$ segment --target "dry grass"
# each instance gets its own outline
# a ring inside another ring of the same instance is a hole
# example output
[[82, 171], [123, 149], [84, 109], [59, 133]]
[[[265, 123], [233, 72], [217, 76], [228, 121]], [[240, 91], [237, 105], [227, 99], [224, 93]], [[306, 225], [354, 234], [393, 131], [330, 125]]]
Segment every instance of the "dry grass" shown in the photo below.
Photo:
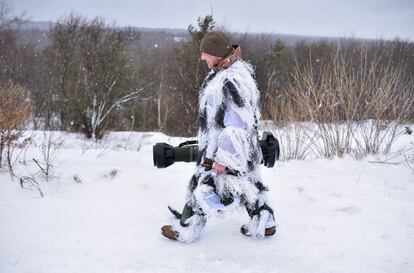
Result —
[[292, 76], [293, 80], [290, 86], [275, 99], [273, 113], [275, 121], [303, 122], [303, 125], [295, 126], [294, 139], [285, 141], [286, 145], [290, 145], [288, 158], [295, 158], [302, 159], [306, 154], [313, 153], [320, 157], [342, 156], [349, 153], [357, 158], [368, 154], [387, 153], [396, 139], [404, 130], [402, 122], [409, 120], [413, 116], [414, 106], [414, 88], [413, 77], [404, 74], [403, 64], [396, 66], [383, 61], [381, 56], [375, 57], [373, 61], [369, 61], [367, 48], [361, 47], [358, 52], [359, 58], [358, 64], [348, 62], [343, 51], [338, 47], [327, 63], [321, 63], [317, 66], [310, 64], [302, 68], [297, 66]]

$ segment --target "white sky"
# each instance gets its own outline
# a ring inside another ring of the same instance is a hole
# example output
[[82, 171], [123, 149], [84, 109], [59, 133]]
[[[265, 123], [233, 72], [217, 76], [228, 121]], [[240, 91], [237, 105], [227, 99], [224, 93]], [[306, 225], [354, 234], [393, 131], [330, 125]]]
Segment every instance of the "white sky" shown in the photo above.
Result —
[[224, 0], [102, 0], [5, 0], [17, 14], [25, 11], [31, 20], [49, 20], [53, 21], [71, 12], [75, 12], [89, 17], [98, 16], [106, 18], [109, 23], [115, 22], [121, 26], [129, 25], [141, 27], [186, 28], [190, 24], [196, 24], [197, 17], [209, 14], [212, 9], [215, 20], [221, 25], [232, 31], [247, 32], [267, 32], [319, 36], [339, 36], [369, 38], [408, 38], [414, 41], [414, 0], [284, 0], [240, 0], [236, 1]]

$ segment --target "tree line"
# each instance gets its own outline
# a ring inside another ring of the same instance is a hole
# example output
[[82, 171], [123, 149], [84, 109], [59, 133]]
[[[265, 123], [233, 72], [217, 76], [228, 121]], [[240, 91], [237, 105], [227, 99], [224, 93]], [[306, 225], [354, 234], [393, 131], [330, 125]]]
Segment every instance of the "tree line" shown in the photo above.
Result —
[[[106, 130], [160, 131], [170, 135], [195, 136], [197, 127], [198, 90], [208, 71], [206, 65], [199, 60], [199, 44], [205, 33], [217, 27], [213, 16], [200, 17], [196, 24], [188, 26], [188, 38], [153, 46], [141, 47], [144, 34], [132, 28], [121, 28], [108, 24], [101, 18], [90, 19], [72, 14], [55, 22], [47, 33], [49, 42], [47, 46], [40, 48], [36, 46], [36, 41], [19, 39], [21, 32], [18, 21], [12, 19], [3, 7], [0, 13], [0, 82], [4, 88], [16, 85], [26, 89], [31, 105], [32, 122], [34, 129], [56, 129], [83, 133], [89, 138], [101, 138]], [[375, 119], [409, 122], [414, 120], [414, 44], [407, 40], [365, 40], [350, 38], [337, 39], [301, 40], [293, 43], [279, 39], [275, 41], [270, 36], [263, 34], [227, 33], [241, 46], [244, 58], [256, 67], [255, 77], [261, 92], [261, 103], [262, 117], [280, 123], [293, 121], [332, 122], [359, 121]]]

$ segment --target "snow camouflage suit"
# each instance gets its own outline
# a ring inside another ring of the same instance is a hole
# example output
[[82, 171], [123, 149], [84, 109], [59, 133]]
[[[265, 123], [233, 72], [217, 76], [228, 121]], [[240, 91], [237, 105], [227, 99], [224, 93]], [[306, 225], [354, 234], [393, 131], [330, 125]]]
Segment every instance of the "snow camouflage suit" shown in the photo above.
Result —
[[[267, 203], [265, 193], [268, 189], [262, 182], [259, 168], [262, 160], [262, 156], [258, 140], [258, 130], [257, 125], [260, 118], [259, 99], [259, 92], [255, 81], [252, 76], [253, 70], [251, 65], [241, 60], [237, 60], [226, 69], [210, 72], [202, 85], [199, 97], [198, 138], [199, 146], [202, 156], [190, 181], [187, 192], [185, 209], [181, 215], [169, 208], [181, 221], [176, 220], [171, 226], [179, 233], [178, 241], [191, 242], [197, 239], [206, 222], [209, 215], [218, 211], [225, 211], [243, 204], [252, 220], [248, 225], [248, 235], [259, 238], [264, 237], [264, 229], [276, 225], [273, 211]], [[222, 165], [237, 171], [238, 175], [232, 175], [225, 172], [219, 175], [202, 163], [208, 159], [212, 159]]]

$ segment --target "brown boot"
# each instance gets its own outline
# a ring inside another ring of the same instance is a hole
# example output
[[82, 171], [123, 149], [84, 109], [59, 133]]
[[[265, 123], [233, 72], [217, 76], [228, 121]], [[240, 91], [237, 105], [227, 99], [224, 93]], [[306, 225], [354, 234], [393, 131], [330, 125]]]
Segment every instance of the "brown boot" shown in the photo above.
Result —
[[[265, 237], [269, 237], [274, 235], [276, 232], [276, 228], [274, 225], [273, 227], [267, 228], [265, 228]], [[246, 225], [243, 225], [240, 230], [242, 234], [246, 236], [251, 236], [248, 233], [248, 229]]]
[[161, 229], [161, 231], [162, 235], [163, 235], [169, 239], [174, 240], [178, 240], [179, 234], [178, 232], [173, 230], [171, 225], [164, 225]]

